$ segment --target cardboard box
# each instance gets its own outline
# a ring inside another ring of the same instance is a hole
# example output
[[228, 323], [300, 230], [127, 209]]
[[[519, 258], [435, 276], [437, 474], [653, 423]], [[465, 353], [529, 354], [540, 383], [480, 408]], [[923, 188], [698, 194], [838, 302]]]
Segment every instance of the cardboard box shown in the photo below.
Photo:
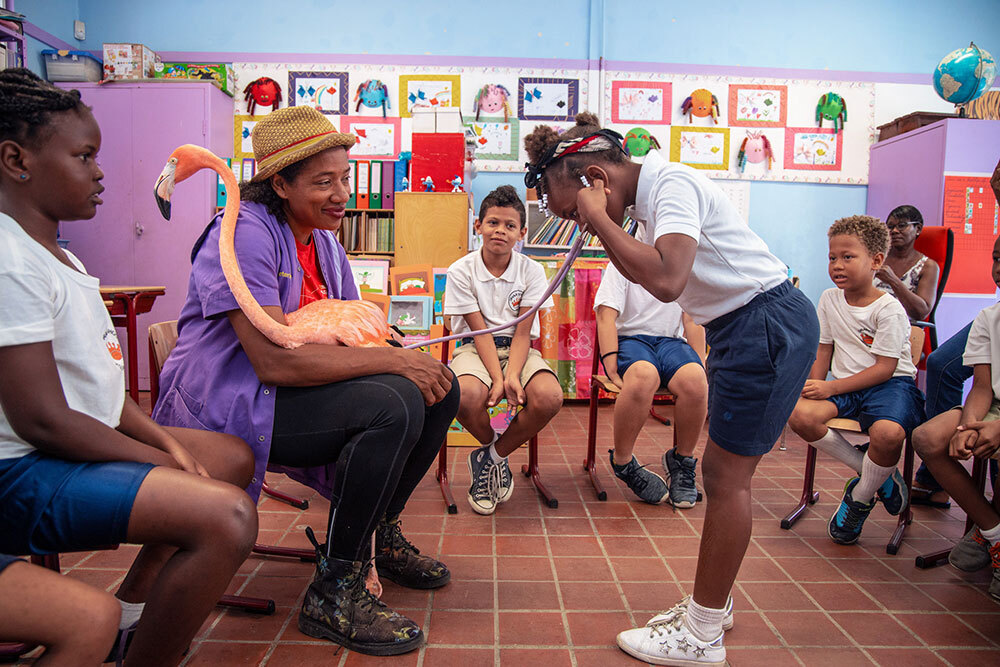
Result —
[[412, 133], [444, 133], [465, 132], [461, 111], [459, 107], [440, 107], [438, 108], [417, 108], [412, 111]]
[[104, 43], [103, 48], [103, 67], [105, 80], [134, 80], [154, 77], [155, 63], [160, 59], [152, 50], [142, 44], [120, 43]]
[[165, 63], [157, 62], [154, 67], [154, 78], [191, 79], [214, 80], [222, 90], [231, 96], [235, 96], [235, 75], [231, 65], [224, 63], [211, 63], [207, 64], [195, 63]]

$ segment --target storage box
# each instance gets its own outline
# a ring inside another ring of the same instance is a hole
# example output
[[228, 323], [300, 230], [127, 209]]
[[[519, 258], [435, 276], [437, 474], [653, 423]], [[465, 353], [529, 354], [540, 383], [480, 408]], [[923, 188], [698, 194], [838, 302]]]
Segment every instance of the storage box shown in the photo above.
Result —
[[101, 79], [102, 63], [86, 51], [45, 49], [41, 51], [46, 67], [46, 78], [51, 82], [81, 82], [88, 81], [95, 82]]
[[141, 44], [119, 43], [104, 43], [103, 48], [104, 59], [103, 66], [105, 80], [134, 80], [154, 77], [155, 62], [159, 60], [157, 55], [147, 47]]
[[214, 80], [222, 90], [231, 96], [235, 96], [235, 75], [231, 65], [223, 63], [200, 64], [196, 63], [165, 63], [157, 62], [154, 67], [154, 78], [193, 79]]
[[878, 141], [882, 141], [936, 122], [948, 118], [956, 118], [958, 114], [952, 113], [926, 112], [914, 112], [895, 119], [888, 123], [878, 126]]
[[436, 108], [417, 108], [412, 111], [412, 133], [442, 133], [465, 132], [461, 111], [459, 107], [438, 107]]
[[450, 192], [452, 188], [450, 182], [457, 176], [462, 176], [464, 172], [465, 148], [464, 133], [423, 133], [413, 132], [412, 137], [412, 154], [410, 191], [424, 192], [423, 180], [430, 175], [436, 191]]

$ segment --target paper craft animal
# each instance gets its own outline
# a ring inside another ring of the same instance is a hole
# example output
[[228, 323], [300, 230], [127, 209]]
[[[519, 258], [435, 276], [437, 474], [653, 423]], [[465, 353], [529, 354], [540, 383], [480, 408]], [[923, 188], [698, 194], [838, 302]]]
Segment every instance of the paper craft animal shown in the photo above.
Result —
[[359, 111], [362, 104], [370, 108], [382, 107], [383, 117], [387, 116], [387, 109], [391, 108], [388, 90], [387, 86], [379, 80], [367, 80], [358, 86], [355, 97], [356, 107], [356, 111]]
[[630, 156], [641, 157], [646, 155], [653, 148], [659, 149], [660, 145], [655, 137], [649, 133], [649, 131], [641, 127], [635, 127], [628, 132], [624, 138], [623, 144], [626, 154]]
[[279, 84], [269, 77], [261, 77], [248, 84], [244, 89], [244, 97], [247, 104], [249, 114], [254, 116], [256, 105], [267, 106], [271, 106], [273, 110], [278, 108], [282, 99], [282, 92]]
[[488, 113], [496, 113], [503, 109], [504, 117], [504, 122], [509, 122], [510, 107], [508, 101], [510, 94], [508, 90], [503, 86], [498, 84], [486, 84], [478, 91], [474, 101], [474, 109], [476, 113], [475, 121], [479, 120], [481, 111]]
[[[235, 228], [240, 206], [238, 196], [227, 196], [225, 209], [221, 222], [221, 232], [219, 244], [221, 265], [228, 284], [241, 309], [254, 326], [276, 345], [291, 349], [310, 343], [333, 344], [361, 347], [387, 346], [390, 335], [385, 315], [376, 304], [365, 300], [347, 301], [335, 299], [321, 299], [285, 315], [287, 325], [274, 320], [258, 303], [250, 291], [240, 269], [234, 246]], [[205, 148], [188, 144], [179, 147], [173, 152], [156, 182], [154, 192], [161, 215], [170, 220], [170, 201], [175, 185], [203, 169], [211, 169], [220, 175], [228, 193], [238, 193], [238, 186], [235, 177], [227, 164]]]
[[773, 151], [770, 143], [766, 135], [759, 131], [748, 131], [746, 136], [741, 144], [737, 158], [737, 165], [741, 173], [744, 172], [746, 163], [761, 163], [766, 160], [766, 167], [769, 171], [773, 163]]
[[718, 101], [715, 95], [706, 89], [697, 89], [688, 97], [683, 101], [681, 109], [683, 114], [689, 116], [689, 123], [693, 122], [693, 117], [711, 117], [714, 123], [718, 125], [718, 117], [720, 114]]
[[823, 94], [819, 99], [816, 109], [816, 118], [820, 128], [824, 118], [833, 122], [834, 134], [843, 129], [845, 123], [847, 119], [847, 110], [846, 101], [839, 95], [832, 92], [828, 92]]

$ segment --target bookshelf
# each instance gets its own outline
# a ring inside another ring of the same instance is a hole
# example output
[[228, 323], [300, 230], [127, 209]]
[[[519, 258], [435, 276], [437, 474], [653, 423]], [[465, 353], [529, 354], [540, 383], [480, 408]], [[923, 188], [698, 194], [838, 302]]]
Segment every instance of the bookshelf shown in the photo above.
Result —
[[339, 240], [348, 254], [382, 255], [393, 256], [396, 211], [392, 209], [348, 209], [337, 234]]
[[[579, 232], [577, 226], [572, 222], [553, 216], [548, 216], [541, 212], [538, 200], [528, 200], [527, 205], [527, 231], [524, 248], [530, 249], [569, 250]], [[603, 252], [603, 248], [596, 237], [592, 237], [588, 243], [583, 249], [584, 251]], [[634, 220], [626, 219], [624, 227], [629, 234], [634, 236], [638, 225]]]

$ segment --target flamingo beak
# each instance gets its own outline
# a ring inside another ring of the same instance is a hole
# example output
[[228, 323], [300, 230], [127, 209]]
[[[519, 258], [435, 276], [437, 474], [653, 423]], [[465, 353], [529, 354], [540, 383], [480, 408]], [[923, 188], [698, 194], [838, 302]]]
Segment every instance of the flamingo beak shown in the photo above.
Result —
[[172, 156], [159, 176], [154, 187], [154, 195], [158, 207], [162, 215], [166, 220], [170, 220], [171, 210], [171, 204], [170, 200], [175, 186], [175, 175], [177, 164], [177, 159]]

